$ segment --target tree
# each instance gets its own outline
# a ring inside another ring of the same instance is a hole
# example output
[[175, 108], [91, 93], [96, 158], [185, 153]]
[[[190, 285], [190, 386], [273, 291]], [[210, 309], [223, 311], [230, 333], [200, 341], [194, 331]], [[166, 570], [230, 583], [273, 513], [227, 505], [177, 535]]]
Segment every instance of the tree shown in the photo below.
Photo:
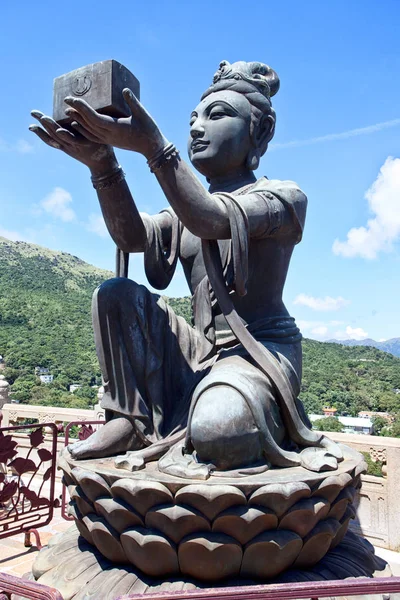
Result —
[[343, 432], [343, 426], [340, 422], [336, 417], [328, 417], [322, 418], [317, 420], [313, 422], [313, 429], [321, 431], [339, 432]]
[[372, 417], [373, 430], [373, 435], [383, 435], [382, 430], [388, 426], [388, 420], [378, 415], [376, 415]]

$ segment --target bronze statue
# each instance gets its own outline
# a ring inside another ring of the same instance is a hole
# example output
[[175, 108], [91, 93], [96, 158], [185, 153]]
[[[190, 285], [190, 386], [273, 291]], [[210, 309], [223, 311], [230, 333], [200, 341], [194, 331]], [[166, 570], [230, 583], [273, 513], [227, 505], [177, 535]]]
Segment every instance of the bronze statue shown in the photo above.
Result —
[[[276, 117], [270, 101], [279, 89], [279, 78], [273, 69], [261, 63], [223, 62], [190, 118], [189, 157], [194, 167], [210, 182], [207, 191], [129, 88], [122, 93], [131, 111], [131, 117], [115, 118], [99, 114], [81, 98], [66, 97], [67, 113], [73, 124], [69, 129], [62, 128], [52, 119], [35, 110], [31, 114], [43, 125], [30, 127], [46, 144], [61, 150], [89, 167], [108, 231], [123, 253], [144, 252], [146, 274], [153, 288], [166, 289], [180, 259], [192, 294], [194, 328], [176, 315], [163, 299], [124, 276], [108, 280], [94, 292], [93, 317], [96, 346], [106, 390], [102, 401], [108, 423], [87, 440], [75, 444], [69, 449], [74, 460], [119, 455], [115, 464], [132, 470], [140, 468], [148, 461], [159, 459], [159, 470], [179, 476], [205, 478], [213, 471], [259, 472], [270, 467], [302, 466], [315, 471], [336, 469], [343, 453], [333, 442], [311, 430], [298, 397], [301, 377], [301, 333], [281, 300], [293, 247], [301, 240], [306, 213], [307, 198], [294, 182], [256, 178], [254, 173], [274, 134]], [[112, 147], [132, 150], [145, 156], [171, 207], [154, 216], [139, 213]]]

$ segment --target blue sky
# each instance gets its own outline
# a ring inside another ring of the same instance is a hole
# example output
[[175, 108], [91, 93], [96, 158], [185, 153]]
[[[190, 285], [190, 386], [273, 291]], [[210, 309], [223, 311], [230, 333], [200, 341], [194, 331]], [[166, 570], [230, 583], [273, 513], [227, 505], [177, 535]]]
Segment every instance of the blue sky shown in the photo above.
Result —
[[[141, 81], [141, 101], [156, 119], [166, 136], [186, 155], [189, 115], [222, 60], [258, 60], [271, 65], [280, 75], [281, 88], [273, 103], [278, 116], [275, 138], [257, 174], [297, 181], [310, 199], [304, 239], [295, 251], [285, 290], [285, 302], [306, 336], [321, 339], [353, 337], [383, 339], [400, 336], [399, 302], [400, 292], [400, 104], [400, 47], [399, 43], [400, 5], [397, 0], [280, 1], [255, 0], [251, 3], [235, 0], [124, 2], [87, 1], [74, 5], [57, 5], [51, 1], [14, 3], [2, 3], [0, 25], [2, 92], [0, 99], [0, 235], [34, 242], [50, 248], [66, 251], [100, 267], [113, 269], [114, 245], [102, 228], [97, 200], [86, 168], [59, 152], [45, 146], [28, 131], [31, 108], [52, 114], [52, 78], [87, 64], [112, 57], [126, 65]], [[155, 213], [167, 204], [162, 193], [141, 156], [121, 151], [117, 153], [140, 211]], [[176, 296], [188, 293], [182, 274], [178, 273], [167, 293]], [[144, 283], [141, 255], [132, 260], [130, 276]]]

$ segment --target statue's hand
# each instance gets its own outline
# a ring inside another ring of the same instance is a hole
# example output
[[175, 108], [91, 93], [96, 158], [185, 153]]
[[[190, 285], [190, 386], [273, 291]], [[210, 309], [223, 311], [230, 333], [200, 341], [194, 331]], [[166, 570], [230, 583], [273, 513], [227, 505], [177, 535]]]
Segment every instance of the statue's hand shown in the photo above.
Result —
[[71, 107], [65, 111], [79, 125], [75, 125], [81, 134], [89, 139], [96, 139], [106, 144], [140, 153], [149, 158], [161, 148], [165, 146], [166, 141], [153, 119], [130, 90], [126, 87], [123, 91], [123, 96], [131, 111], [131, 117], [118, 118], [102, 115], [95, 110], [85, 101], [81, 99], [70, 97], [65, 98], [65, 102]]
[[85, 133], [85, 137], [78, 132], [74, 133], [62, 127], [55, 121], [51, 118], [38, 111], [35, 110], [31, 112], [33, 117], [37, 119], [42, 127], [36, 125], [32, 125], [28, 128], [33, 132], [44, 142], [48, 145], [54, 148], [59, 149], [87, 166], [94, 172], [100, 172], [109, 170], [116, 162], [115, 154], [112, 147], [103, 143], [96, 137]]

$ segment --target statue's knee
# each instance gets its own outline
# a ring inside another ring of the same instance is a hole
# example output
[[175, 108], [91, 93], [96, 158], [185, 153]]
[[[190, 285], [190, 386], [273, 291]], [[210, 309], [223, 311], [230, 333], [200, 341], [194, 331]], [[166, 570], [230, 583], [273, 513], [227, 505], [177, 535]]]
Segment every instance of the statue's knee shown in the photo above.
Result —
[[131, 306], [136, 306], [136, 300], [143, 295], [141, 289], [143, 287], [132, 280], [120, 277], [118, 278], [113, 278], [105, 281], [95, 290], [93, 298], [93, 303], [101, 306], [110, 307], [120, 305], [125, 299], [129, 298]]
[[190, 429], [192, 443], [200, 460], [213, 462], [218, 469], [233, 469], [259, 460], [262, 456], [262, 448], [261, 437], [249, 407], [241, 393], [228, 385], [216, 385], [204, 391], [198, 399], [192, 416]]

